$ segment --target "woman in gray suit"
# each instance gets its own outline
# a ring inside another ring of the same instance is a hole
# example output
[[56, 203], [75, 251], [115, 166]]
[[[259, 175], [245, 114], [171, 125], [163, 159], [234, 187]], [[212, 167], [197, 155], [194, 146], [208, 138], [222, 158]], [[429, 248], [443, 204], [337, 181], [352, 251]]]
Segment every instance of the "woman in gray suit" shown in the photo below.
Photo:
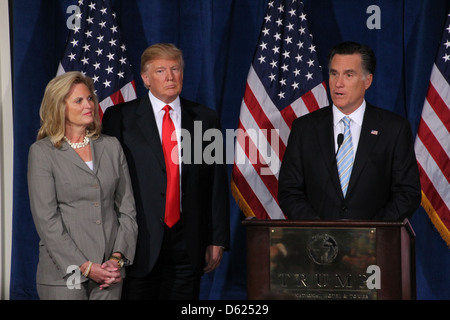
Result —
[[41, 125], [36, 142], [30, 147], [28, 163], [28, 184], [31, 209], [36, 228], [41, 240], [39, 246], [39, 261], [37, 271], [37, 289], [40, 299], [120, 299], [124, 272], [123, 266], [131, 264], [134, 258], [137, 234], [135, 204], [126, 160], [119, 142], [114, 138], [100, 134], [101, 128], [97, 99], [92, 80], [78, 72], [69, 72], [51, 80], [47, 86], [40, 110]]

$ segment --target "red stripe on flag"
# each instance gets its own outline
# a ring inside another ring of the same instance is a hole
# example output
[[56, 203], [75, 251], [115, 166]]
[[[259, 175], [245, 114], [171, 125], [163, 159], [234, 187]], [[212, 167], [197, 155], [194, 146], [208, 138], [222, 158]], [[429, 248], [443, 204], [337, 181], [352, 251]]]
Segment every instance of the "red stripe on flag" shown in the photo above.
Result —
[[256, 217], [260, 219], [270, 219], [270, 217], [267, 213], [264, 207], [261, 203], [251, 187], [248, 183], [246, 179], [235, 164], [233, 167], [233, 180], [240, 193], [251, 209]]
[[301, 97], [307, 107], [310, 113], [311, 112], [312, 112], [319, 109], [319, 106], [316, 99], [314, 95], [311, 91], [310, 91], [306, 93]]
[[[271, 136], [270, 132], [275, 129], [271, 121], [267, 116], [253, 93], [247, 82], [244, 97], [244, 101], [247, 108], [260, 128], [266, 129], [265, 133], [269, 133], [265, 136], [271, 145]], [[282, 140], [278, 137], [279, 154], [284, 154], [286, 146]]]
[[445, 151], [430, 129], [425, 121], [421, 118], [418, 130], [418, 135], [421, 140], [431, 156], [434, 160], [447, 179], [450, 184], [450, 161]]
[[449, 108], [443, 100], [432, 84], [431, 82], [430, 82], [426, 99], [429, 103], [446, 128], [449, 132], [450, 130], [450, 112]]
[[268, 165], [266, 164], [257, 147], [250, 138], [244, 128], [241, 122], [238, 127], [246, 132], [237, 136], [237, 143], [239, 143], [250, 161], [256, 172], [274, 199], [278, 203], [277, 195], [278, 189], [278, 181], [276, 177], [272, 174], [261, 174], [263, 168], [268, 168]]
[[116, 105], [125, 102], [122, 94], [120, 90], [117, 91], [111, 95], [110, 96], [111, 100], [112, 100], [114, 105]]
[[[297, 116], [290, 104], [289, 106], [288, 106], [282, 110], [281, 111], [281, 115], [286, 123], [291, 130], [293, 121], [297, 118]], [[282, 155], [279, 156], [282, 158]]]
[[422, 190], [432, 205], [434, 209], [446, 227], [450, 230], [450, 217], [448, 214], [448, 209], [445, 203], [431, 181], [426, 173], [420, 163], [418, 163], [418, 166], [420, 174], [420, 178]]

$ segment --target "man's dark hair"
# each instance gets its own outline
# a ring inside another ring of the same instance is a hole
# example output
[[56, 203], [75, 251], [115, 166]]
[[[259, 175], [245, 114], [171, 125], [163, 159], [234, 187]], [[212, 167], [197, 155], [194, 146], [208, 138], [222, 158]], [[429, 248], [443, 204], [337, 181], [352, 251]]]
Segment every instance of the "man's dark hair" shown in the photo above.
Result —
[[362, 65], [363, 71], [369, 74], [375, 74], [376, 60], [375, 55], [373, 51], [370, 47], [355, 42], [347, 41], [349, 42], [344, 42], [334, 47], [330, 52], [328, 58], [328, 65], [330, 66], [332, 58], [337, 54], [344, 55], [360, 54], [362, 59]]

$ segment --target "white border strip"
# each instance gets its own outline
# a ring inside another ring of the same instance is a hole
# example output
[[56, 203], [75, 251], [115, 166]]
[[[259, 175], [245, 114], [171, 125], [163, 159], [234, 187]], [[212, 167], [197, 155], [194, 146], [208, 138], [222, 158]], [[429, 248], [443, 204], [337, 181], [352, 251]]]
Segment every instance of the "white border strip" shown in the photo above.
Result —
[[0, 183], [0, 281], [1, 285], [0, 290], [0, 300], [4, 300], [9, 299], [9, 294], [11, 263], [12, 228], [13, 192], [13, 114], [12, 91], [11, 63], [10, 50], [10, 33], [8, 0], [0, 0], [0, 41], [2, 44], [0, 48], [0, 118]]

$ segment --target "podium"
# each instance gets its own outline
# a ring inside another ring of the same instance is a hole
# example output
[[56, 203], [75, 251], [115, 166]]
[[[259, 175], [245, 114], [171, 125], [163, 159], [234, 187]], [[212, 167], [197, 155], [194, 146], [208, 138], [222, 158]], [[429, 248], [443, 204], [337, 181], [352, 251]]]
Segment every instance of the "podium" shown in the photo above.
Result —
[[242, 221], [246, 228], [247, 246], [247, 289], [248, 299], [352, 300], [416, 300], [415, 271], [415, 234], [408, 220], [400, 222], [354, 221], [327, 221], [319, 220], [305, 221], [283, 220], [261, 220], [254, 219]]

